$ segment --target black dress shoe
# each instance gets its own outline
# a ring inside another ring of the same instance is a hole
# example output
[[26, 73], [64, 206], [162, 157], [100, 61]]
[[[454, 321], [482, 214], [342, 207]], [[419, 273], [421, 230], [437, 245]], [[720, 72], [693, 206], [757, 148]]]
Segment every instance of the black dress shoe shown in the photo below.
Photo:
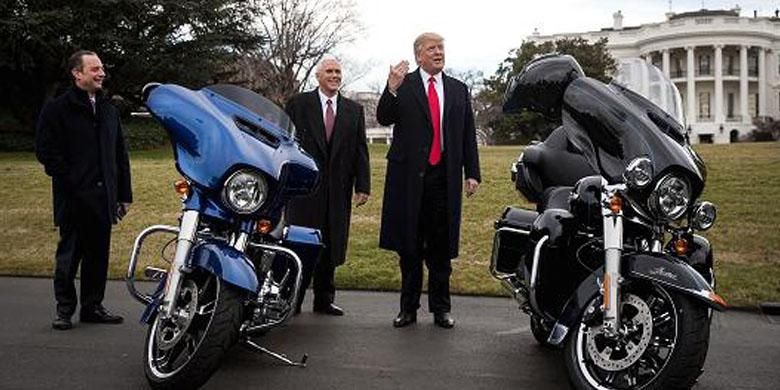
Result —
[[405, 327], [416, 322], [416, 312], [409, 312], [401, 311], [393, 321], [393, 326], [397, 328]]
[[451, 318], [450, 313], [445, 312], [441, 313], [434, 313], [434, 325], [447, 329], [453, 328], [455, 324], [455, 319]]
[[86, 323], [118, 324], [123, 323], [123, 317], [110, 313], [108, 310], [101, 306], [90, 310], [82, 310], [80, 314], [80, 321]]
[[58, 315], [56, 319], [52, 321], [52, 328], [58, 330], [68, 330], [72, 328], [73, 326], [71, 320], [69, 316], [64, 316]]
[[344, 311], [340, 307], [332, 303], [325, 305], [316, 305], [312, 308], [314, 312], [324, 314], [336, 316], [344, 316]]

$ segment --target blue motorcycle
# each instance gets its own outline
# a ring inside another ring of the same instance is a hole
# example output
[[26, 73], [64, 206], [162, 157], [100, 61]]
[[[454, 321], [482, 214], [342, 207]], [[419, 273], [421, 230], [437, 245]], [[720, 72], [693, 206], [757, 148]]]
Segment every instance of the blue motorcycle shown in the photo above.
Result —
[[[252, 339], [286, 322], [294, 313], [304, 262], [315, 262], [322, 244], [319, 230], [285, 224], [286, 202], [293, 197], [308, 194], [318, 183], [318, 170], [314, 161], [295, 143], [295, 127], [284, 111], [270, 101], [246, 89], [230, 85], [215, 85], [196, 91], [175, 85], [152, 84], [144, 88], [146, 107], [168, 132], [173, 147], [177, 170], [186, 178], [176, 182], [175, 187], [182, 200], [182, 213], [179, 226], [153, 225], [141, 232], [135, 240], [127, 273], [127, 285], [132, 296], [147, 306], [141, 318], [148, 327], [144, 350], [145, 374], [152, 388], [194, 388], [204, 384], [217, 368], [228, 349], [239, 342], [291, 365], [304, 367], [306, 355], [298, 362], [262, 347]], [[147, 266], [144, 275], [160, 283], [152, 294], [140, 292], [135, 285], [136, 269], [144, 242], [150, 235], [171, 235], [175, 251], [168, 270]]]

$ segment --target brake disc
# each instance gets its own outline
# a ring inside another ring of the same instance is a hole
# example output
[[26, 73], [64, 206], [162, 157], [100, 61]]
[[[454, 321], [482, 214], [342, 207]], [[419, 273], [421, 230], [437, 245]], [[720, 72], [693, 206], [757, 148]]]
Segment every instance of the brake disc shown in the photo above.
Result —
[[165, 319], [158, 316], [157, 321], [161, 321], [156, 335], [157, 347], [161, 350], [168, 350], [177, 344], [185, 333], [196, 313], [198, 305], [198, 288], [195, 282], [190, 279], [185, 279], [178, 296], [174, 310], [173, 318]]
[[618, 371], [626, 369], [638, 361], [647, 348], [652, 338], [652, 328], [653, 324], [652, 315], [649, 307], [645, 301], [633, 294], [627, 294], [623, 296], [621, 313], [625, 313], [628, 307], [632, 307], [637, 313], [630, 319], [622, 318], [621, 329], [633, 329], [627, 334], [623, 334], [613, 341], [603, 336], [602, 325], [591, 327], [586, 335], [586, 347], [589, 355], [597, 367], [607, 371]]

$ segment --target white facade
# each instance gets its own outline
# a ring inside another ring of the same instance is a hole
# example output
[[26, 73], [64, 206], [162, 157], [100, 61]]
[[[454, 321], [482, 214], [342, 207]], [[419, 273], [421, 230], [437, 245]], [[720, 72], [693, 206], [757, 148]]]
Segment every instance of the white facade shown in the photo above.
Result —
[[580, 37], [592, 42], [602, 38], [608, 38], [608, 47], [615, 60], [641, 57], [654, 64], [670, 77], [681, 93], [686, 120], [692, 143], [729, 143], [747, 135], [754, 127], [751, 122], [758, 117], [780, 118], [780, 17], [739, 17], [739, 8], [729, 10], [704, 10], [677, 14], [667, 13], [667, 20], [659, 23], [645, 24], [635, 27], [622, 27], [622, 12], [615, 12], [613, 27], [594, 32], [558, 34], [543, 36], [536, 33], [527, 39], [537, 42]]

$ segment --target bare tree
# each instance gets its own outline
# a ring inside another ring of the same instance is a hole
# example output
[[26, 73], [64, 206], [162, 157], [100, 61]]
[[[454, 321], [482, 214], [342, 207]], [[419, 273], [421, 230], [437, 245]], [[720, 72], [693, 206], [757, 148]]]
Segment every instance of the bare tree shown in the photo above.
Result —
[[260, 31], [268, 40], [253, 52], [247, 54], [238, 66], [242, 68], [234, 81], [242, 83], [281, 105], [292, 95], [302, 90], [312, 74], [316, 65], [325, 55], [334, 51], [339, 45], [353, 41], [362, 30], [356, 14], [354, 1], [349, 0], [255, 0], [261, 12], [258, 22]]

